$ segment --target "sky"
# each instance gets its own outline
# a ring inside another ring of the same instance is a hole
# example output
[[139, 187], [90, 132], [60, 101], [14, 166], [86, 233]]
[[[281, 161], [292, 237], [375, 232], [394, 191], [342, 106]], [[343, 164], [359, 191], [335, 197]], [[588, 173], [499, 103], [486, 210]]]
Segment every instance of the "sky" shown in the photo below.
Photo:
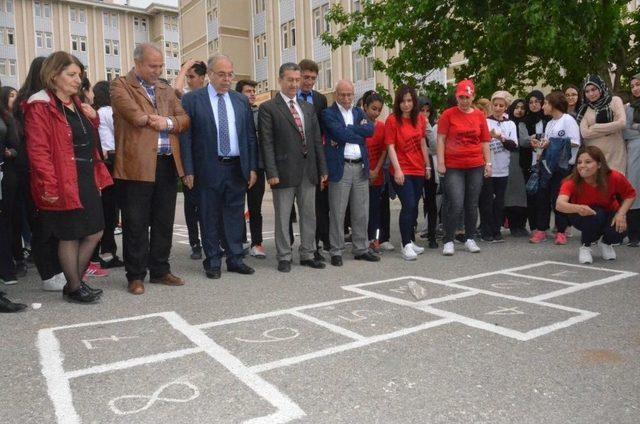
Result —
[[153, 3], [164, 4], [173, 6], [178, 7], [179, 0], [130, 0], [129, 4], [132, 6], [146, 8], [149, 4]]

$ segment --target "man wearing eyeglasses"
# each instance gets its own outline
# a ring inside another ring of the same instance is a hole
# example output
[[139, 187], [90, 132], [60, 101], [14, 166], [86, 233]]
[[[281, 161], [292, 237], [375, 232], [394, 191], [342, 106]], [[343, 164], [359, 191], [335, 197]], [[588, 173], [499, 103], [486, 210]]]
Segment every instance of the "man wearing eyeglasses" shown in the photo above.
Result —
[[183, 182], [189, 189], [195, 185], [199, 200], [203, 247], [205, 255], [204, 267], [207, 278], [217, 279], [221, 277], [221, 230], [224, 226], [227, 244], [226, 261], [228, 271], [243, 274], [254, 274], [254, 269], [243, 263], [242, 237], [244, 226], [244, 201], [247, 189], [255, 184], [257, 176], [257, 149], [255, 125], [252, 112], [246, 97], [230, 88], [234, 77], [233, 64], [228, 56], [217, 54], [209, 59], [207, 66], [210, 85], [186, 94], [182, 100], [183, 106], [192, 123], [191, 129], [180, 137], [185, 171]]

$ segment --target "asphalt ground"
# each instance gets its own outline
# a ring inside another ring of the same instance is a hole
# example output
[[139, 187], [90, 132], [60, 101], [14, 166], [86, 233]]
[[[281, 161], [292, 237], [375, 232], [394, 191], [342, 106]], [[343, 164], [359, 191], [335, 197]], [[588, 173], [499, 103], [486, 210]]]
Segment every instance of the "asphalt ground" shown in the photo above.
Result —
[[[524, 239], [507, 238], [504, 244], [479, 243], [482, 253], [468, 254], [459, 243], [454, 257], [443, 257], [440, 250], [428, 250], [414, 262], [403, 261], [398, 250], [383, 254], [381, 263], [362, 263], [345, 252], [344, 267], [313, 270], [299, 266], [296, 252], [291, 274], [276, 271], [272, 208], [267, 198], [264, 205], [266, 259], [247, 258], [246, 262], [257, 270], [251, 277], [223, 272], [221, 280], [207, 280], [200, 261], [191, 261], [180, 199], [171, 260], [173, 272], [188, 282], [177, 288], [147, 284], [144, 296], [127, 294], [123, 269], [111, 270], [110, 276], [92, 282], [106, 292], [97, 306], [64, 303], [59, 293], [41, 292], [34, 268], [16, 285], [3, 288], [11, 299], [29, 304], [40, 303], [42, 308], [2, 316], [0, 354], [0, 421], [8, 423], [285, 423], [640, 423], [640, 250], [623, 246], [617, 247], [618, 260], [605, 262], [596, 254], [593, 266], [577, 266], [578, 235], [570, 238], [567, 246], [531, 245]], [[393, 243], [398, 247], [397, 206], [395, 202], [392, 219]]]

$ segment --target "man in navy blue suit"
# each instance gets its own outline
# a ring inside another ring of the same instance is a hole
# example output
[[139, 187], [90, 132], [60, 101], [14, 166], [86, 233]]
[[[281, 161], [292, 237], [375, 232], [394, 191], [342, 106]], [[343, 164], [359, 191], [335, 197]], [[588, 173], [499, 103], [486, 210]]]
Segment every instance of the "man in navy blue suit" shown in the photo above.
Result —
[[350, 213], [354, 259], [372, 262], [380, 261], [379, 257], [369, 252], [367, 228], [368, 222], [369, 187], [369, 164], [365, 138], [373, 136], [373, 124], [367, 120], [362, 109], [353, 106], [354, 96], [354, 88], [351, 82], [344, 80], [337, 82], [335, 89], [335, 103], [322, 112], [322, 123], [327, 140], [325, 147], [326, 160], [329, 173], [329, 207], [330, 227], [329, 231], [330, 243], [331, 265], [342, 266], [342, 256], [345, 244], [343, 226], [347, 204], [351, 204]]
[[228, 247], [227, 255], [227, 271], [253, 275], [254, 269], [243, 263], [242, 235], [244, 226], [244, 200], [247, 189], [255, 184], [257, 176], [257, 146], [255, 126], [252, 112], [246, 97], [232, 90], [231, 83], [234, 77], [233, 64], [228, 56], [217, 54], [210, 58], [207, 65], [210, 83], [205, 87], [186, 94], [182, 100], [183, 107], [192, 121], [191, 129], [181, 135], [181, 149], [185, 171], [184, 184], [190, 188], [195, 186], [199, 200], [205, 257], [204, 266], [207, 277], [216, 279], [221, 277], [221, 266], [220, 229], [225, 228]]

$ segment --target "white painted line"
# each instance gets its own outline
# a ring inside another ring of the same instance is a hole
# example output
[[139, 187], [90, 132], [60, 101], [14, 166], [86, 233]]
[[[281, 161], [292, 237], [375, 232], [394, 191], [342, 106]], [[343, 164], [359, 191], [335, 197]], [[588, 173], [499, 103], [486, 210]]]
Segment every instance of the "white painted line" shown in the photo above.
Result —
[[588, 270], [597, 270], [610, 272], [621, 273], [629, 273], [635, 275], [639, 273], [634, 272], [619, 270], [608, 268], [577, 264], [573, 263], [566, 263], [554, 261], [546, 261], [545, 264], [551, 264], [560, 265], [578, 268], [582, 268]]
[[438, 283], [442, 280], [437, 280], [424, 277], [408, 276], [399, 277], [375, 281], [373, 282], [359, 283], [340, 287], [344, 289], [353, 288], [364, 287], [372, 285], [376, 285], [390, 282], [399, 281], [407, 279], [419, 279], [422, 281]]
[[73, 405], [73, 399], [69, 381], [65, 376], [62, 364], [62, 356], [58, 339], [56, 338], [52, 329], [43, 329], [38, 332], [37, 344], [39, 351], [41, 369], [47, 383], [47, 390], [49, 397], [52, 401], [58, 423], [71, 424], [80, 424], [80, 419]]
[[79, 328], [107, 324], [123, 322], [130, 321], [140, 320], [157, 317], [163, 318], [167, 315], [166, 311], [161, 313], [155, 313], [137, 316], [128, 317], [116, 319], [101, 321], [85, 322], [81, 323], [49, 328], [46, 330], [56, 331], [73, 328]]
[[277, 409], [275, 413], [245, 421], [252, 424], [265, 423], [284, 423], [306, 416], [305, 412], [288, 397], [279, 391], [275, 386], [261, 378], [248, 368], [241, 361], [211, 339], [199, 329], [191, 325], [176, 313], [171, 313], [166, 316], [167, 321], [177, 330], [202, 349], [210, 356], [228, 370], [243, 383]]
[[359, 296], [350, 298], [331, 301], [328, 301], [295, 307], [246, 316], [199, 324], [194, 326], [195, 328], [204, 329], [219, 326], [237, 323], [257, 320], [290, 314], [295, 311], [300, 311], [302, 310], [348, 302], [359, 300], [367, 298], [367, 296]]
[[564, 295], [580, 291], [590, 288], [606, 284], [628, 278], [637, 275], [637, 273], [627, 272], [628, 273], [615, 275], [603, 279], [588, 283], [579, 284], [575, 286], [562, 289], [530, 298], [528, 300], [533, 302], [545, 300]]
[[567, 320], [555, 323], [548, 326], [542, 327], [529, 331], [524, 334], [525, 338], [524, 340], [530, 340], [547, 334], [560, 329], [569, 327], [570, 326], [587, 320], [599, 315], [598, 313], [592, 312], [586, 312], [582, 314], [568, 319]]
[[260, 373], [275, 369], [293, 365], [314, 359], [370, 345], [379, 342], [389, 340], [407, 335], [427, 329], [450, 323], [452, 321], [448, 319], [441, 319], [422, 324], [418, 326], [407, 328], [391, 333], [367, 338], [342, 345], [336, 346], [297, 356], [283, 359], [263, 364], [256, 365], [249, 368], [252, 372]]
[[198, 346], [194, 348], [191, 348], [157, 354], [136, 358], [129, 359], [108, 364], [104, 364], [88, 368], [66, 372], [64, 377], [71, 379], [94, 374], [98, 374], [112, 371], [125, 369], [148, 364], [160, 362], [202, 352], [204, 350]]
[[357, 333], [333, 324], [303, 313], [298, 311], [292, 311], [290, 314], [299, 318], [306, 320], [340, 335], [347, 337], [354, 340], [363, 340], [367, 338]]
[[524, 274], [520, 274], [513, 272], [504, 272], [500, 274], [502, 274], [515, 277], [528, 279], [544, 281], [549, 282], [560, 284], [567, 286], [574, 286], [579, 285], [582, 283], [577, 283], [559, 280], [542, 277], [533, 276]]

